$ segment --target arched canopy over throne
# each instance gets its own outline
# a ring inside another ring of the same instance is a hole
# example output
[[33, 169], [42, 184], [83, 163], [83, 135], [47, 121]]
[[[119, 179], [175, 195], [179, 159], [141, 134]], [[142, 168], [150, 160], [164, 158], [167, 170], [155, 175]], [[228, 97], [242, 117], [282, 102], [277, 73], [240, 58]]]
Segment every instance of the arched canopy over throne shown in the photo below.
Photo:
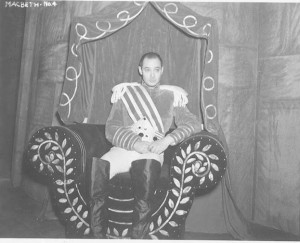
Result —
[[214, 134], [219, 134], [220, 127], [217, 114], [218, 51], [218, 30], [215, 20], [210, 18], [201, 16], [179, 3], [155, 2], [116, 2], [103, 9], [96, 15], [75, 18], [71, 27], [68, 58], [64, 84], [59, 107], [59, 113], [61, 118], [65, 123], [84, 122], [95, 124], [104, 124], [111, 108], [110, 99], [112, 87], [123, 82], [139, 82], [138, 69], [138, 63], [141, 56], [144, 52], [152, 51], [160, 53], [164, 62], [164, 73], [162, 83], [166, 84], [177, 85], [185, 89], [189, 94], [189, 109], [202, 118], [206, 130]]

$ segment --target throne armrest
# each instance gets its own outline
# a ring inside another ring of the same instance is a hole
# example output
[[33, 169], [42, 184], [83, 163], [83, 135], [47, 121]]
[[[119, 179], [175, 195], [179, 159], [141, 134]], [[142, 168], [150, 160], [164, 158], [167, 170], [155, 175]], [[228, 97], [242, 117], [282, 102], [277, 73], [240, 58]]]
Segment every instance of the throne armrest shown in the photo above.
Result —
[[195, 189], [208, 191], [215, 187], [221, 180], [225, 172], [227, 164], [227, 156], [224, 148], [217, 136], [206, 131], [202, 131], [195, 134], [184, 140], [176, 149], [171, 162], [170, 174], [173, 179], [173, 185], [178, 185], [178, 181], [182, 181], [185, 183], [192, 182], [192, 185]]
[[201, 190], [205, 193], [214, 188], [221, 180], [227, 165], [227, 157], [223, 146], [216, 136], [204, 131], [198, 133], [191, 136], [175, 147], [175, 150], [171, 158], [170, 175], [170, 183], [169, 188], [161, 205], [152, 216], [149, 235], [153, 239], [160, 239], [169, 238], [180, 239], [183, 232], [186, 219], [193, 202], [196, 190]]
[[109, 142], [105, 138], [105, 130], [104, 125], [76, 124], [65, 126], [46, 127], [36, 131], [29, 141], [27, 153], [27, 166], [32, 170], [36, 171], [38, 176], [46, 180], [50, 187], [54, 205], [57, 209], [61, 219], [65, 222], [73, 222], [67, 226], [73, 228], [71, 232], [76, 232], [78, 236], [88, 235], [90, 230], [89, 227], [89, 206], [85, 199], [87, 192], [86, 190], [89, 176], [86, 176], [90, 170], [92, 157], [100, 157], [109, 150], [110, 146]]

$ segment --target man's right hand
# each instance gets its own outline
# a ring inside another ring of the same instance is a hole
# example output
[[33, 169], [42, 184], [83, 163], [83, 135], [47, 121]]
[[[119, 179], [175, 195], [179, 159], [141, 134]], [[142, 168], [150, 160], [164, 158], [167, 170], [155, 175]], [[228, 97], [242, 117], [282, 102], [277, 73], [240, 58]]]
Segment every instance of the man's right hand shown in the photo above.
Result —
[[145, 141], [138, 141], [134, 144], [133, 148], [136, 152], [144, 154], [142, 153], [149, 153], [150, 151], [148, 149], [148, 145], [149, 147], [150, 143]]

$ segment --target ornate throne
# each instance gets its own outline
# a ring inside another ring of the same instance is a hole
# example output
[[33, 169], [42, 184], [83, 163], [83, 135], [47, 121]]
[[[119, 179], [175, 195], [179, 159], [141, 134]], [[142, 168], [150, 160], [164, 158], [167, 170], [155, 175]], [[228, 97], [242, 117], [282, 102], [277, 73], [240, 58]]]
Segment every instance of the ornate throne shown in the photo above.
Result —
[[[165, 61], [165, 80], [172, 80], [167, 84], [174, 84], [183, 87], [191, 95], [189, 107], [203, 122], [203, 131], [193, 135], [178, 145], [167, 149], [158, 188], [155, 194], [155, 209], [151, 219], [149, 237], [153, 239], [182, 239], [186, 219], [196, 194], [201, 191], [202, 196], [214, 188], [224, 174], [227, 163], [226, 143], [217, 116], [218, 41], [218, 31], [214, 20], [197, 14], [178, 3], [117, 2], [110, 5], [95, 15], [77, 18], [72, 22], [65, 80], [58, 110], [63, 125], [43, 128], [36, 132], [29, 141], [27, 155], [27, 164], [48, 182], [54, 207], [66, 227], [66, 236], [75, 238], [90, 237], [88, 185], [90, 181], [91, 162], [94, 156], [99, 158], [113, 146], [105, 139], [105, 122], [110, 109], [110, 91], [113, 86], [125, 80], [137, 81], [138, 77], [135, 69], [142, 53], [151, 50], [159, 52]], [[130, 173], [120, 173], [110, 180], [110, 195], [108, 196], [107, 231], [107, 238], [130, 238], [131, 232], [133, 199]], [[155, 30], [151, 36], [145, 37], [148, 30]], [[123, 44], [129, 43], [126, 49]], [[113, 67], [123, 67], [117, 70]]]

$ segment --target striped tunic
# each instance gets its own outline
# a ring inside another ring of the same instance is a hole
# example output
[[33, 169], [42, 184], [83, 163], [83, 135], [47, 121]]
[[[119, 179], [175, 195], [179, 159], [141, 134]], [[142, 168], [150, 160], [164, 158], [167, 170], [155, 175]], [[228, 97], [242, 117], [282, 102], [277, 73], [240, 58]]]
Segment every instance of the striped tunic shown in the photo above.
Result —
[[[153, 101], [161, 118], [162, 126], [164, 126], [158, 130], [162, 130], [162, 134], [164, 135], [172, 128], [176, 128], [166, 136], [172, 136], [175, 142], [173, 146], [179, 143], [192, 134], [201, 130], [201, 126], [202, 122], [193, 114], [189, 110], [186, 106], [174, 106], [174, 92], [167, 89], [163, 89], [159, 86], [151, 89], [143, 85]], [[113, 105], [110, 114], [106, 123], [106, 138], [112, 143], [114, 147], [120, 148], [124, 151], [132, 151], [135, 143], [143, 139], [131, 129], [134, 123], [122, 99], [120, 97]], [[104, 155], [103, 159], [109, 160], [109, 156]], [[128, 89], [133, 88], [128, 86]], [[113, 161], [110, 161], [112, 166]], [[136, 93], [130, 92], [134, 95]], [[120, 160], [118, 163], [122, 163]], [[113, 152], [111, 151], [107, 153]]]

